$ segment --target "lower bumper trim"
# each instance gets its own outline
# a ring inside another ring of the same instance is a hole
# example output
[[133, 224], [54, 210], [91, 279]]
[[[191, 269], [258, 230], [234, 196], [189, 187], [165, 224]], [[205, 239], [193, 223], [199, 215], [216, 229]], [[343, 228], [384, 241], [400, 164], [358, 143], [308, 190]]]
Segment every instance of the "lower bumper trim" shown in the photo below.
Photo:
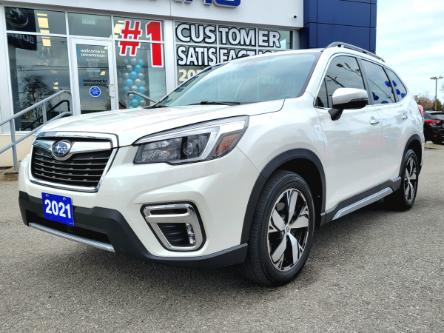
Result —
[[34, 223], [29, 223], [30, 228], [31, 227], [50, 234], [64, 238], [70, 240], [88, 245], [105, 251], [112, 252], [114, 253], [115, 251], [112, 245], [88, 239], [67, 233], [63, 232], [53, 229]]
[[27, 225], [52, 234], [119, 254], [126, 255], [148, 261], [158, 263], [184, 267], [215, 268], [229, 266], [239, 264], [245, 261], [247, 254], [247, 242], [212, 254], [201, 256], [164, 256], [160, 257], [152, 254], [146, 249], [120, 212], [116, 210], [101, 207], [87, 208], [75, 206], [73, 208], [76, 225], [74, 228], [65, 227], [61, 224], [55, 224], [53, 229], [49, 222], [44, 219], [41, 199], [31, 196], [26, 193], [21, 191], [19, 194], [19, 204], [23, 221]]

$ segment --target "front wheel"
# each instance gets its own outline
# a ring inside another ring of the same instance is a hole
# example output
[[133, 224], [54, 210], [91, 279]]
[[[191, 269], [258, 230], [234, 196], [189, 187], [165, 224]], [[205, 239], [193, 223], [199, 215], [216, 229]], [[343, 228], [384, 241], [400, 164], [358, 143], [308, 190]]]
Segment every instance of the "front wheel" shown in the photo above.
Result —
[[258, 284], [266, 286], [276, 286], [284, 284], [294, 279], [303, 267], [308, 257], [312, 244], [314, 232], [315, 211], [312, 195], [309, 187], [305, 180], [297, 174], [286, 171], [279, 171], [268, 181], [259, 200], [251, 229], [247, 259], [242, 269], [245, 276], [250, 280]]
[[418, 188], [419, 174], [419, 168], [418, 159], [416, 154], [413, 150], [409, 149], [406, 153], [404, 157], [401, 172], [401, 185], [399, 189], [386, 199], [386, 204], [388, 208], [403, 211], [410, 209], [414, 204], [416, 197]]

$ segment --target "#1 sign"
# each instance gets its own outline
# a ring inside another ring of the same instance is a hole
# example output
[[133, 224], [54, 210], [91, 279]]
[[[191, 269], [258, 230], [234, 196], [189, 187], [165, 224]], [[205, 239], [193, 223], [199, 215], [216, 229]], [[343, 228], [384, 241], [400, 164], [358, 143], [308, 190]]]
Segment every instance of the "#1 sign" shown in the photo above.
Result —
[[161, 44], [162, 40], [162, 23], [158, 21], [148, 21], [143, 28], [141, 20], [125, 20], [123, 28], [120, 33], [120, 37], [124, 40], [119, 40], [118, 44], [120, 57], [128, 55], [132, 57], [136, 57], [137, 52], [141, 45], [139, 38], [144, 34], [151, 41], [150, 45], [151, 61], [152, 67], [164, 67], [163, 60], [163, 44]]

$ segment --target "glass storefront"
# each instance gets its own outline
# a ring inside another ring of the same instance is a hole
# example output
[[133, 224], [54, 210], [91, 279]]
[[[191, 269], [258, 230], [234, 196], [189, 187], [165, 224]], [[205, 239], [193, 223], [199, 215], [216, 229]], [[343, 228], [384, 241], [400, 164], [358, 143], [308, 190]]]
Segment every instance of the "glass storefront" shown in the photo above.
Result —
[[176, 51], [177, 67], [177, 77], [178, 83], [182, 83], [198, 73], [206, 67], [238, 58], [282, 50], [292, 49], [292, 36], [290, 31], [285, 31], [246, 27], [194, 23], [178, 22], [175, 28]]
[[116, 51], [117, 71], [119, 90], [119, 108], [145, 106], [149, 102], [140, 95], [146, 96], [154, 100], [158, 100], [166, 94], [166, 75], [164, 63], [163, 27], [162, 22], [133, 18], [114, 17], [114, 34]]
[[[70, 90], [74, 101], [74, 109], [66, 97], [67, 104], [58, 100], [47, 106], [50, 118], [69, 109], [75, 113], [86, 113], [117, 109], [133, 108], [149, 104], [147, 97], [156, 101], [166, 94], [166, 75], [164, 63], [163, 26], [162, 21], [153, 21], [145, 19], [129, 18], [24, 8], [6, 7], [5, 12], [7, 31], [8, 49], [14, 113], [16, 113], [61, 90]], [[30, 130], [40, 125], [43, 121], [42, 110], [37, 109], [17, 121], [17, 130]]]
[[[16, 113], [61, 90], [71, 91], [72, 104], [66, 95], [49, 105], [49, 118], [69, 109], [75, 114], [148, 106], [151, 100], [158, 100], [176, 85], [182, 83], [208, 66], [242, 57], [292, 48], [293, 31], [287, 30], [277, 30], [254, 27], [196, 23], [155, 20], [147, 18], [128, 17], [55, 10], [5, 7], [5, 13], [13, 108]], [[41, 109], [17, 121], [17, 130], [30, 130], [40, 125], [43, 119]], [[168, 36], [168, 54], [165, 54], [165, 29], [175, 36]]]
[[72, 35], [82, 36], [103, 37], [110, 38], [112, 34], [111, 27], [111, 17], [102, 15], [83, 14], [75, 13], [68, 13], [69, 33]]
[[[70, 73], [68, 55], [67, 38], [52, 34], [64, 34], [66, 27], [63, 12], [27, 9], [23, 10], [16, 8], [6, 8], [5, 13], [6, 17], [7, 29], [15, 32], [8, 32], [7, 36], [11, 84], [12, 88], [14, 112], [18, 112], [33, 104], [58, 91], [70, 88]], [[40, 125], [43, 120], [42, 110], [36, 110], [17, 120], [17, 130], [30, 130]], [[68, 110], [69, 104], [56, 101], [53, 105], [48, 106], [48, 118], [53, 117], [59, 113]]]

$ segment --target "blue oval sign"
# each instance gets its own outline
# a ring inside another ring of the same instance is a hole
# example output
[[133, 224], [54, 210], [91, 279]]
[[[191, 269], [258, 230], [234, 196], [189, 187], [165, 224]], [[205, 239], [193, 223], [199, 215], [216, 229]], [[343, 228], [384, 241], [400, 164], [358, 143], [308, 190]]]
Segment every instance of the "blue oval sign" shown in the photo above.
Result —
[[97, 97], [101, 96], [102, 91], [101, 90], [98, 86], [93, 86], [89, 88], [89, 93], [91, 97]]

